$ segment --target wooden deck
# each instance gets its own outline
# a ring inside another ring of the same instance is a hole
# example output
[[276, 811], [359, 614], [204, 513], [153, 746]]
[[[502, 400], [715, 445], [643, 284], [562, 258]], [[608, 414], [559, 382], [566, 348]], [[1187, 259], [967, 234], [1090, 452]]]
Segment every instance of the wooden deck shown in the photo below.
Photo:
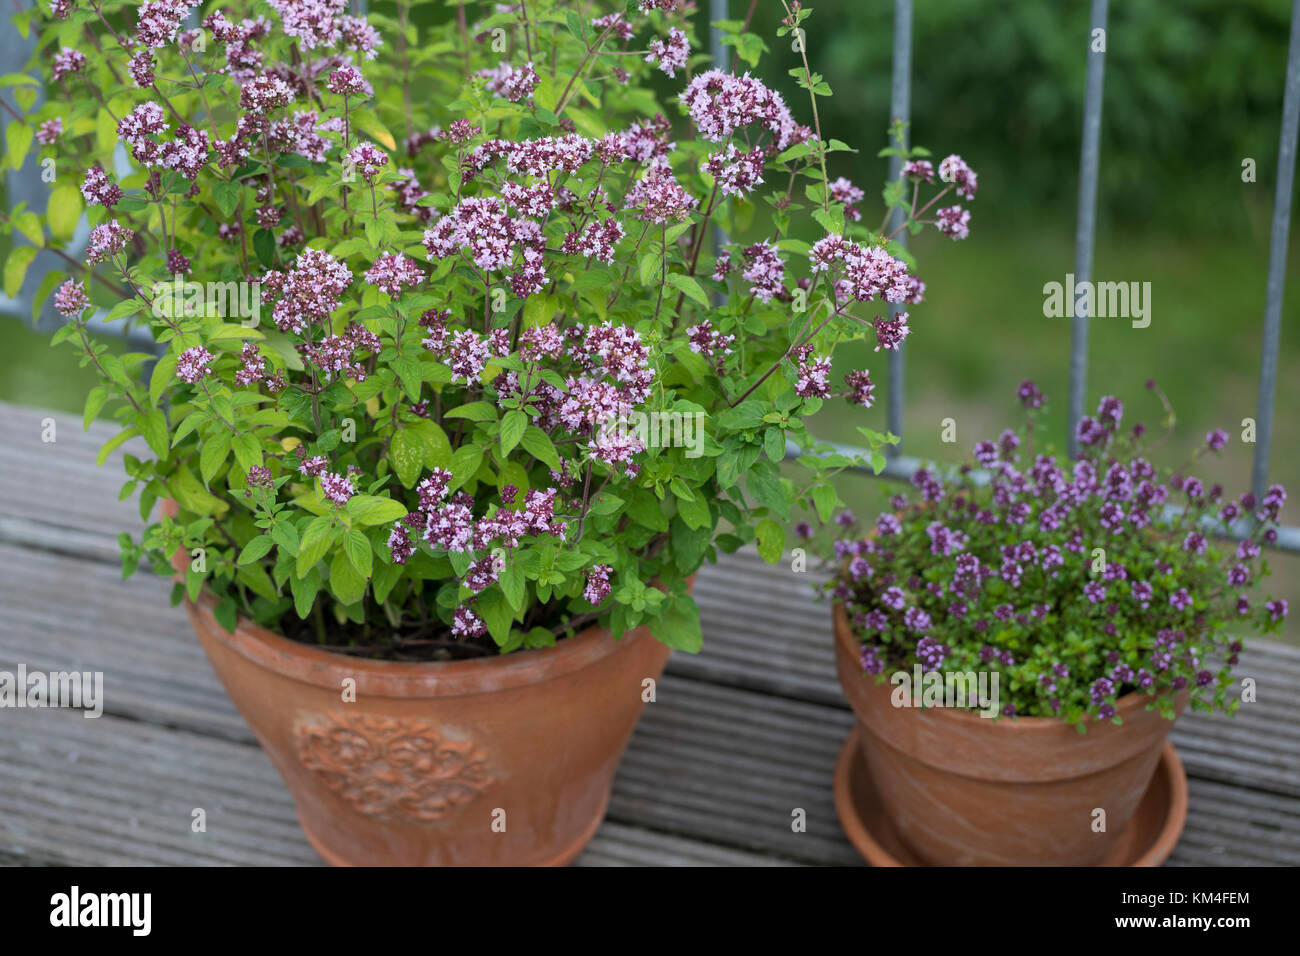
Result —
[[[123, 584], [115, 537], [139, 526], [135, 503], [116, 503], [122, 475], [117, 458], [96, 469], [95, 452], [112, 430], [97, 425], [85, 434], [78, 418], [0, 404], [0, 669], [104, 671], [106, 713], [97, 720], [58, 710], [0, 710], [0, 862], [21, 865], [316, 865], [321, 863], [300, 832], [288, 793], [218, 684], [181, 609], [168, 608], [169, 583], [144, 572]], [[831, 795], [832, 767], [851, 720], [835, 679], [827, 608], [812, 601], [807, 579], [740, 554], [700, 573], [696, 593], [704, 614], [705, 650], [700, 656], [675, 655], [640, 723], [618, 776], [608, 818], [579, 862], [586, 865], [816, 865], [861, 863], [840, 830]], [[1170, 865], [1297, 865], [1300, 853], [1300, 650], [1257, 641], [1242, 657], [1241, 674], [1258, 679], [1258, 698], [1234, 719], [1188, 714], [1172, 734], [1190, 776], [1190, 819]], [[41, 422], [48, 414], [57, 420], [57, 442], [42, 443]], [[207, 833], [190, 833], [191, 810], [206, 809]], [[793, 809], [807, 812], [807, 832], [791, 832]]]

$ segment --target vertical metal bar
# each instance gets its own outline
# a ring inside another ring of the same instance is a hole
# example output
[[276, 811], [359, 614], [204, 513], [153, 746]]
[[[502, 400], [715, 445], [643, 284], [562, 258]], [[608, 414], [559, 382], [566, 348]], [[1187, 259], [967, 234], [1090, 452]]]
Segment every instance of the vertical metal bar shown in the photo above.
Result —
[[[727, 67], [727, 60], [725, 48], [722, 44], [722, 32], [717, 28], [711, 26], [709, 39], [711, 60], [715, 68], [726, 71]], [[727, 19], [728, 15], [728, 0], [709, 0], [709, 19], [710, 23]]]
[[[910, 144], [910, 132], [905, 124], [910, 124], [910, 94], [912, 35], [912, 0], [895, 0], [890, 111], [891, 120], [900, 120], [904, 125], [904, 145]], [[904, 383], [905, 368], [904, 346], [900, 343], [899, 347], [889, 353], [889, 377], [887, 415], [888, 431], [901, 438], [903, 431]], [[892, 233], [900, 228], [904, 222], [902, 209], [893, 209], [888, 220], [888, 231]], [[901, 173], [902, 158], [896, 156], [890, 158], [889, 169], [890, 182], [895, 181]], [[892, 458], [901, 454], [901, 441], [896, 445], [887, 447], [887, 455]], [[905, 247], [907, 235], [905, 230], [898, 234], [897, 241]], [[898, 304], [890, 304], [891, 318], [901, 310]]]
[[1257, 413], [1256, 444], [1252, 476], [1252, 489], [1257, 497], [1262, 497], [1266, 487], [1270, 455], [1281, 321], [1288, 245], [1290, 214], [1297, 148], [1297, 129], [1300, 124], [1300, 0], [1294, 0], [1293, 4], [1281, 128], [1279, 140], [1275, 197], [1272, 222], [1266, 304]]
[[[1105, 52], [1096, 50], [1096, 31], [1101, 29], [1103, 38], [1107, 26], [1108, 0], [1092, 0], [1088, 40], [1088, 58], [1080, 166], [1075, 252], [1074, 283], [1091, 281], [1095, 231]], [[1079, 313], [1074, 287], [1064, 290], [1074, 308], [1071, 343], [1068, 433], [1067, 442], [1071, 456], [1078, 451], [1076, 428], [1083, 415], [1086, 394], [1088, 315]]]

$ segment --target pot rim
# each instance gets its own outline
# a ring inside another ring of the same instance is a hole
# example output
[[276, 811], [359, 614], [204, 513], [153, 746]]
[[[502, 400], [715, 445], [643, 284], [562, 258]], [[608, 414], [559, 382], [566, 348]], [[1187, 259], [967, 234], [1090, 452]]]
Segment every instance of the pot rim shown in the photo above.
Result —
[[[992, 720], [982, 717], [968, 709], [947, 707], [925, 708], [923, 712], [934, 719], [970, 723], [976, 725], [1004, 727], [1006, 733], [1035, 734], [1059, 734], [1061, 729], [1070, 726], [1059, 718], [1049, 717], [1016, 717], [1009, 719], [1002, 717]], [[833, 627], [837, 642], [856, 659], [859, 654], [857, 649], [861, 644], [854, 635], [843, 602], [835, 601], [833, 607]], [[1149, 695], [1134, 689], [1116, 700], [1116, 709], [1119, 716], [1126, 718], [1138, 710], [1145, 711], [1148, 702], [1160, 699], [1158, 695]], [[1092, 714], [1085, 714], [1082, 723], [1088, 725], [1113, 726], [1107, 721], [1098, 721]]]
[[553, 647], [522, 650], [510, 654], [454, 661], [402, 662], [355, 658], [286, 638], [240, 616], [233, 634], [217, 623], [213, 614], [217, 599], [205, 589], [195, 603], [185, 596], [184, 603], [196, 630], [215, 639], [229, 650], [266, 669], [295, 681], [337, 691], [346, 677], [355, 680], [358, 694], [400, 698], [423, 698], [465, 696], [508, 690], [554, 680], [584, 669], [630, 645], [645, 640], [656, 640], [645, 627], [637, 627], [615, 641], [608, 630], [595, 624], [557, 642]]

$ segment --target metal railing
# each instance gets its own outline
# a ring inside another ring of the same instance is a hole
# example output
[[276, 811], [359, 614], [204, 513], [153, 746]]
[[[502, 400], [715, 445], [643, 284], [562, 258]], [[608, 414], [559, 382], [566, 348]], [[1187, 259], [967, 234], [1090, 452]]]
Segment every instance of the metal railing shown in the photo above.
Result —
[[[1260, 499], [1265, 493], [1270, 454], [1290, 216], [1300, 113], [1300, 0], [1293, 0], [1273, 212], [1251, 491]], [[1080, 162], [1074, 272], [1075, 282], [1090, 282], [1095, 238], [1105, 54], [1089, 42]], [[895, 0], [892, 61], [891, 119], [910, 124], [912, 0]], [[1076, 309], [1071, 332], [1069, 403], [1067, 442], [1071, 456], [1078, 450], [1076, 431], [1083, 414], [1086, 389], [1088, 321], [1086, 310]], [[886, 417], [891, 434], [903, 437], [904, 350], [901, 346], [890, 354]], [[925, 461], [901, 454], [902, 441], [891, 449], [881, 477], [906, 482]], [[1280, 525], [1273, 549], [1300, 554], [1300, 527]], [[1091, 0], [1088, 37], [1107, 29], [1108, 0]], [[1227, 528], [1227, 537], [1240, 539], [1251, 533], [1247, 523], [1238, 522]], [[725, 18], [726, 0], [713, 0], [714, 19]], [[840, 452], [852, 456], [863, 449], [830, 442]], [[890, 159], [890, 181], [899, 174], [899, 158]], [[787, 442], [787, 458], [802, 454], [795, 442]], [[891, 216], [891, 231], [902, 223]], [[1216, 524], [1206, 530], [1224, 532]], [[853, 469], [871, 475], [870, 469]]]

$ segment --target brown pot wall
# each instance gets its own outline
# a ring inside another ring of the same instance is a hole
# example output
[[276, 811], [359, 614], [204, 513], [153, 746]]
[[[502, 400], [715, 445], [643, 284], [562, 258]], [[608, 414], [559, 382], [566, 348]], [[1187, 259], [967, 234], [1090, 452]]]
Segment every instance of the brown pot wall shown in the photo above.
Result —
[[[900, 836], [923, 861], [937, 865], [1095, 865], [1119, 839], [1151, 781], [1173, 722], [1146, 708], [1149, 696], [1128, 694], [1116, 704], [1124, 724], [1090, 722], [1086, 735], [1061, 721], [1044, 718], [987, 719], [967, 710], [892, 706], [893, 685], [865, 676], [859, 661], [860, 647], [841, 604], [833, 612], [838, 678], [861, 727], [860, 742], [882, 802]], [[1106, 810], [1106, 832], [1093, 832], [1094, 810]], [[1180, 693], [1174, 703], [1180, 715], [1189, 695]]]
[[[411, 663], [358, 660], [288, 640], [243, 620], [232, 636], [213, 620], [211, 595], [203, 594], [198, 604], [185, 602], [198, 637], [222, 683], [291, 791], [305, 832], [324, 859], [335, 864], [412, 865], [515, 865], [566, 864], [576, 857], [602, 821], [617, 766], [643, 707], [643, 680], [660, 677], [670, 651], [641, 627], [615, 642], [606, 631], [591, 629], [548, 648], [491, 658], [440, 663]], [[343, 702], [347, 679], [355, 680], [355, 702]]]

